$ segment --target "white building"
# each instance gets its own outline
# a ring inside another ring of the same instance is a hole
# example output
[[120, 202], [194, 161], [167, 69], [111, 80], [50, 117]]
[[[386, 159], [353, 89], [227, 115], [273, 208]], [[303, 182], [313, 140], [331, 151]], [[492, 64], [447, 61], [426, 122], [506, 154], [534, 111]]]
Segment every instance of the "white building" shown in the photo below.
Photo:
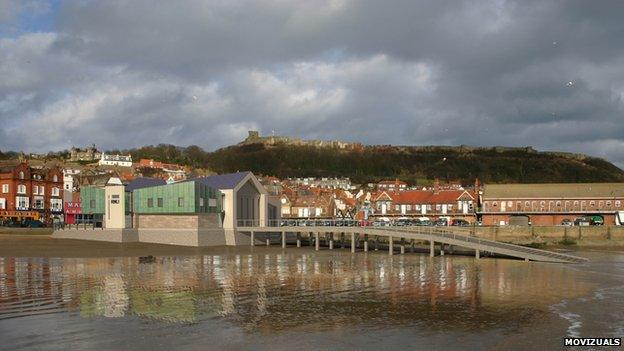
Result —
[[132, 157], [129, 155], [107, 155], [103, 152], [100, 160], [98, 165], [116, 166], [127, 167], [131, 167], [132, 165]]

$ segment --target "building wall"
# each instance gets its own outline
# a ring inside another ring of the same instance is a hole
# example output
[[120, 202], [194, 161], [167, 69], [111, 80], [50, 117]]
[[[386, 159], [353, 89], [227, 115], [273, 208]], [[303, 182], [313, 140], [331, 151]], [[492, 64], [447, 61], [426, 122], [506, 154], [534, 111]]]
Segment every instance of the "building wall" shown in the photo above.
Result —
[[[133, 209], [134, 213], [162, 213], [219, 213], [222, 207], [220, 199], [219, 192], [198, 182], [183, 182], [134, 190], [132, 195]], [[159, 199], [162, 199], [162, 206], [159, 206]]]
[[[542, 214], [518, 214], [521, 215], [526, 215], [530, 219], [532, 226], [555, 226], [560, 225], [563, 220], [566, 219], [573, 220], [582, 215], [581, 214], [569, 213], [555, 213], [551, 214], [546, 213]], [[482, 214], [482, 224], [488, 226], [495, 226], [503, 222], [508, 225], [510, 218], [513, 214]], [[603, 217], [605, 225], [615, 225], [615, 214], [599, 214]]]
[[[63, 186], [62, 186], [62, 171], [56, 167], [44, 170], [34, 170], [25, 163], [21, 163], [10, 169], [10, 171], [0, 174], [0, 210], [5, 211], [38, 211], [40, 219], [46, 222], [50, 222], [53, 216], [61, 215], [62, 211]], [[23, 201], [24, 206], [20, 206], [20, 202], [17, 196], [26, 201]], [[57, 193], [53, 195], [53, 189], [58, 189]], [[23, 188], [24, 191], [18, 192], [18, 188]], [[37, 193], [33, 191], [36, 185]], [[52, 206], [53, 201], [57, 207]], [[38, 200], [40, 205], [36, 206]], [[45, 190], [40, 191], [41, 187]]]
[[181, 215], [167, 214], [135, 214], [135, 219], [136, 227], [140, 229], [147, 228], [164, 228], [187, 229], [212, 228], [221, 228], [220, 215], [216, 213], [203, 213], [201, 214], [185, 214]]
[[80, 194], [81, 210], [83, 214], [105, 214], [105, 193], [104, 188], [100, 187], [90, 186], [84, 186], [86, 187], [81, 187]]
[[105, 213], [105, 227], [109, 229], [121, 229], [126, 228], [127, 222], [126, 222], [125, 199], [125, 186], [121, 185], [106, 185], [105, 190], [106, 206]]
[[239, 188], [237, 192], [237, 199], [236, 216], [237, 220], [256, 220], [260, 218], [260, 194], [253, 184], [251, 180], [249, 180]]

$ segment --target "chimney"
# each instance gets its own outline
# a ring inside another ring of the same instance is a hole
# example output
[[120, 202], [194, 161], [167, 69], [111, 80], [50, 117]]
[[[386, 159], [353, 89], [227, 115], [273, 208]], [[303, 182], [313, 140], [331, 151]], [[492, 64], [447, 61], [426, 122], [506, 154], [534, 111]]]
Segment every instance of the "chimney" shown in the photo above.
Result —
[[439, 179], [437, 178], [435, 178], [434, 183], [434, 194], [439, 194]]

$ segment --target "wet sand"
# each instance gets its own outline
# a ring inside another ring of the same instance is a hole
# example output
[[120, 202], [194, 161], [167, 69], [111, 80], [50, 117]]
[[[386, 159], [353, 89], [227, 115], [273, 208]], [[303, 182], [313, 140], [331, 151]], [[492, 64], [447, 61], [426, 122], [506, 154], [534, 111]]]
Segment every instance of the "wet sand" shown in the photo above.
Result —
[[74, 257], [78, 258], [85, 257], [128, 257], [153, 256], [182, 256], [201, 255], [226, 252], [232, 248], [224, 247], [207, 247], [201, 248], [143, 243], [117, 243], [62, 239], [58, 239], [45, 235], [0, 235], [0, 257]]

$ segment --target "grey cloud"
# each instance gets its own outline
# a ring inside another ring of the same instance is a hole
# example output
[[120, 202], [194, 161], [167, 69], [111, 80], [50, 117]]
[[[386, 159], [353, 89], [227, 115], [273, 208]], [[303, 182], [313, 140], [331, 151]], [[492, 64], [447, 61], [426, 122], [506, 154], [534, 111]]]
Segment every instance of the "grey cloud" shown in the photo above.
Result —
[[[14, 39], [0, 39], [0, 71], [7, 78], [0, 82], [0, 120], [8, 137], [2, 147], [43, 149], [95, 142], [109, 149], [163, 142], [185, 145], [196, 144], [211, 149], [239, 141], [249, 128], [304, 137], [355, 140], [367, 143], [419, 144], [532, 145], [543, 149], [590, 153], [624, 165], [624, 156], [616, 150], [624, 144], [624, 73], [622, 2], [553, 1], [374, 1], [330, 0], [318, 2], [250, 1], [207, 2], [198, 0], [176, 1], [63, 1], [56, 19], [57, 33], [26, 34]], [[19, 129], [27, 124], [39, 125], [37, 138]]]

